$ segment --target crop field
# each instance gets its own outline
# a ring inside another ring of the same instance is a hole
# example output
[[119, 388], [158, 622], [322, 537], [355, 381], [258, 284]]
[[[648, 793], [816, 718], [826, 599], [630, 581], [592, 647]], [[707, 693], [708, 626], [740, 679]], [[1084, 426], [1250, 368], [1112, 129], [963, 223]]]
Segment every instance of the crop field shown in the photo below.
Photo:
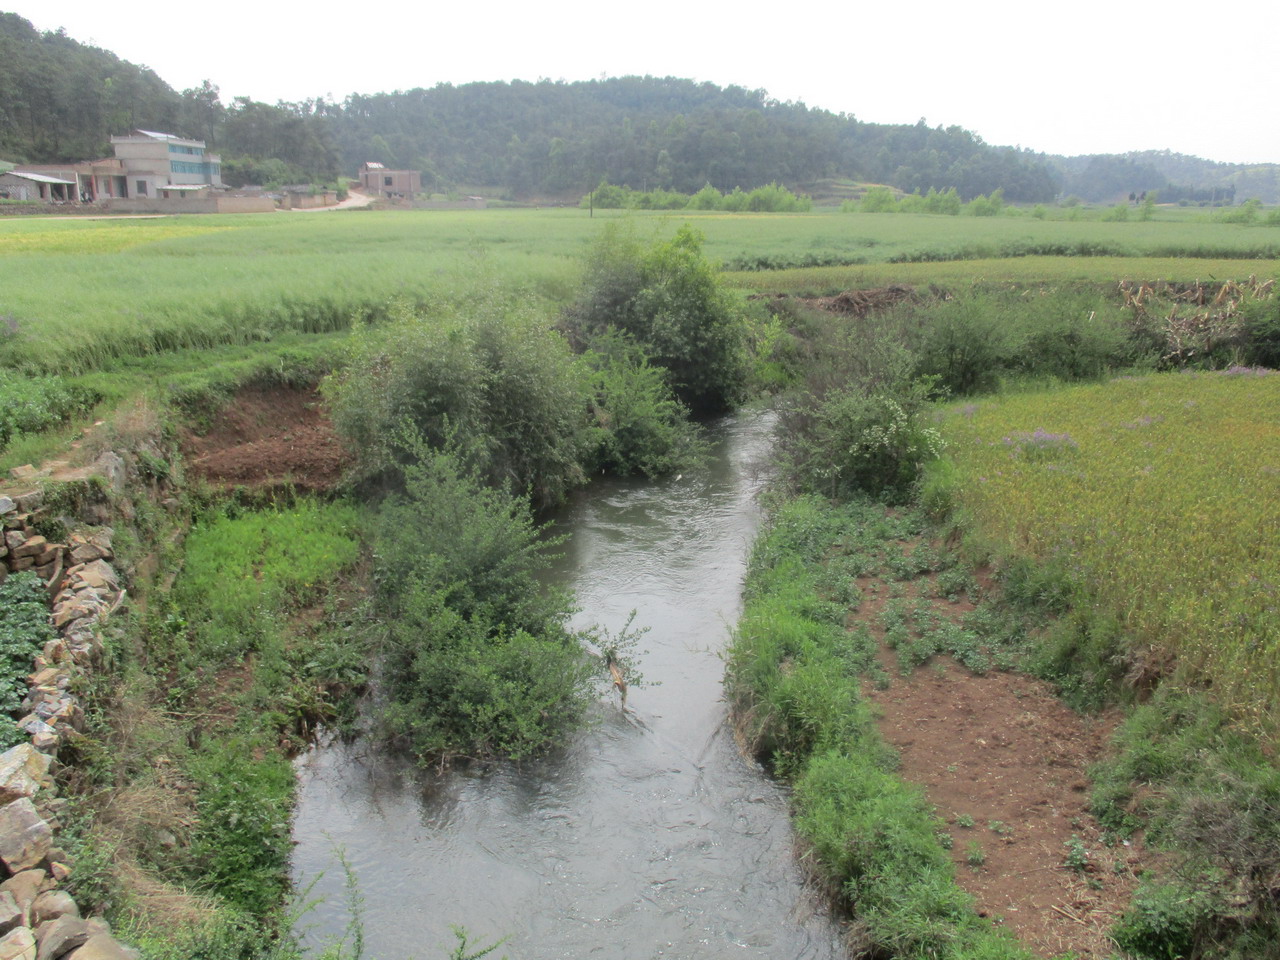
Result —
[[1235, 367], [1221, 372], [1163, 374], [951, 406], [942, 425], [956, 469], [955, 494], [965, 522], [983, 539], [1060, 576], [1074, 595], [1089, 597], [1128, 640], [1130, 659], [1211, 684], [1216, 700], [1259, 729], [1274, 731], [1280, 718], [1280, 468], [1280, 374]]
[[1123, 278], [1138, 282], [1160, 280], [1181, 282], [1240, 280], [1253, 276], [1260, 278], [1280, 276], [1280, 259], [1237, 259], [1091, 256], [1087, 257], [1029, 256], [933, 262], [804, 267], [764, 271], [726, 271], [725, 277], [732, 286], [755, 291], [823, 295], [849, 289], [879, 287], [897, 283], [919, 286], [934, 284], [949, 286], [983, 283], [1090, 283], [1111, 286]]
[[0, 315], [11, 332], [0, 346], [0, 363], [34, 372], [76, 373], [99, 368], [121, 357], [270, 339], [284, 332], [315, 333], [345, 329], [356, 315], [378, 318], [395, 296], [420, 302], [457, 293], [484, 275], [556, 302], [565, 299], [579, 275], [580, 256], [608, 219], [630, 218], [640, 234], [667, 233], [686, 221], [705, 234], [707, 255], [729, 268], [751, 268], [730, 274], [733, 285], [771, 289], [828, 289], [864, 283], [1011, 277], [1020, 279], [1219, 278], [1275, 274], [1280, 228], [1177, 220], [1122, 223], [912, 215], [842, 214], [827, 210], [804, 214], [661, 213], [600, 211], [499, 210], [204, 217], [114, 221], [0, 220]]

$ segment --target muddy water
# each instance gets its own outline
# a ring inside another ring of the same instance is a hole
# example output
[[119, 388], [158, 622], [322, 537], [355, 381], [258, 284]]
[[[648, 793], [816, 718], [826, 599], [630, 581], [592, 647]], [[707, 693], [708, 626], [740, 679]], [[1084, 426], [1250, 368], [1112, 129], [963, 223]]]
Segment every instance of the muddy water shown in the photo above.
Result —
[[362, 745], [319, 747], [301, 760], [294, 875], [301, 886], [323, 873], [312, 892], [324, 904], [304, 920], [312, 943], [341, 934], [346, 917], [335, 848], [343, 849], [364, 897], [366, 956], [374, 958], [444, 958], [456, 942], [450, 928], [458, 924], [485, 942], [510, 937], [499, 952], [515, 960], [542, 958], [834, 958], [840, 956], [837, 929], [822, 912], [795, 866], [785, 798], [758, 767], [740, 757], [725, 721], [720, 653], [736, 615], [747, 554], [757, 528], [758, 463], [767, 449], [768, 422], [758, 417], [727, 421], [719, 428], [715, 459], [707, 467], [665, 482], [598, 483], [556, 521], [571, 538], [553, 576], [577, 593], [582, 621], [620, 628], [633, 608], [649, 632], [641, 643], [643, 676], [659, 684], [632, 690], [625, 717], [613, 701], [602, 703], [593, 723], [559, 754], [539, 761], [443, 776], [415, 771]]

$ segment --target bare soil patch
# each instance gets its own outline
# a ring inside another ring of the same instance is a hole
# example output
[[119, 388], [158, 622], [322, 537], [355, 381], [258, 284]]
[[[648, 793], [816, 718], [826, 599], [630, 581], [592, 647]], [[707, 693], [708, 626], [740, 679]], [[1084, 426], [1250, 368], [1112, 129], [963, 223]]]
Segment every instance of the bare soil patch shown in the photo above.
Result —
[[270, 487], [288, 484], [300, 490], [315, 491], [329, 489], [338, 484], [354, 459], [341, 443], [315, 389], [299, 390], [283, 387], [247, 388], [213, 418], [211, 429], [200, 435], [190, 431], [184, 436], [182, 446], [189, 472], [211, 483], [226, 486]]
[[[1112, 957], [1116, 949], [1105, 933], [1130, 902], [1144, 852], [1139, 841], [1105, 846], [1102, 831], [1089, 812], [1087, 770], [1106, 750], [1118, 716], [1084, 717], [1062, 703], [1047, 684], [1023, 674], [994, 671], [979, 676], [941, 654], [904, 677], [894, 652], [882, 646], [882, 661], [891, 679], [886, 690], [866, 689], [880, 716], [882, 737], [900, 753], [902, 777], [920, 786], [948, 826], [958, 883], [974, 897], [980, 913], [1008, 927], [1025, 945], [1045, 958], [1073, 952], [1080, 957]], [[888, 585], [868, 577], [859, 583], [865, 599], [856, 616], [878, 636]], [[973, 608], [973, 603], [934, 599], [934, 610], [955, 620]], [[929, 577], [906, 584], [908, 597], [932, 593]]]

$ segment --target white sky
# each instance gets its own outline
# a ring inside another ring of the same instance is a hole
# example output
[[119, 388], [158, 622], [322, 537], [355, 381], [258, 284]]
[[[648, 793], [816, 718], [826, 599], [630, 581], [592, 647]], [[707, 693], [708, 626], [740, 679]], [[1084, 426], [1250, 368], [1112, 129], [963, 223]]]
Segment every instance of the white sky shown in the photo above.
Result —
[[497, 0], [468, 4], [394, 3], [327, 7], [319, 1], [125, 7], [96, 0], [0, 0], [0, 8], [22, 15], [42, 30], [64, 27], [70, 36], [151, 68], [178, 91], [211, 79], [227, 102], [242, 94], [269, 103], [483, 80], [585, 79], [633, 74], [670, 75], [766, 90], [773, 96], [880, 122], [961, 125], [994, 143], [1065, 155], [1164, 148], [1224, 162], [1280, 162], [1280, 72], [1275, 69], [1274, 46], [1280, 31], [1280, 1], [1240, 0], [1220, 7], [1183, 0], [1080, 0], [1067, 4], [996, 0], [862, 4], [839, 0], [823, 5], [713, 4], [667, 0], [610, 4], [580, 0]]

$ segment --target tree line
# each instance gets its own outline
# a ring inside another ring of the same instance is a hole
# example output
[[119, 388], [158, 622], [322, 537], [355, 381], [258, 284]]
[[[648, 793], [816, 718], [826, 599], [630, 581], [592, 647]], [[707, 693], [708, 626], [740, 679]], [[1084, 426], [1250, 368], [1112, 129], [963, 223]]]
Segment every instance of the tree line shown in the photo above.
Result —
[[[141, 126], [202, 139], [223, 157], [223, 180], [235, 187], [247, 183], [325, 182], [354, 173], [366, 160], [422, 172], [424, 188], [438, 193], [466, 187], [495, 190], [513, 198], [579, 195], [605, 180], [643, 192], [657, 190], [693, 194], [709, 184], [723, 194], [776, 182], [794, 187], [825, 178], [849, 178], [886, 184], [910, 193], [955, 189], [965, 201], [1000, 190], [1009, 202], [1044, 202], [1068, 192], [1089, 199], [1158, 188], [1165, 197], [1171, 182], [1152, 162], [1113, 158], [1053, 158], [1018, 148], [992, 146], [962, 127], [866, 123], [853, 116], [772, 99], [763, 91], [670, 77], [620, 77], [586, 81], [482, 82], [351, 96], [338, 103], [319, 99], [269, 104], [241, 96], [224, 106], [215, 83], [177, 92], [151, 71], [56, 32], [40, 32], [17, 14], [6, 13], [0, 20], [0, 155], [15, 162], [77, 161], [110, 154], [108, 136]], [[1280, 177], [1250, 168], [1250, 184], [1280, 186]]]

